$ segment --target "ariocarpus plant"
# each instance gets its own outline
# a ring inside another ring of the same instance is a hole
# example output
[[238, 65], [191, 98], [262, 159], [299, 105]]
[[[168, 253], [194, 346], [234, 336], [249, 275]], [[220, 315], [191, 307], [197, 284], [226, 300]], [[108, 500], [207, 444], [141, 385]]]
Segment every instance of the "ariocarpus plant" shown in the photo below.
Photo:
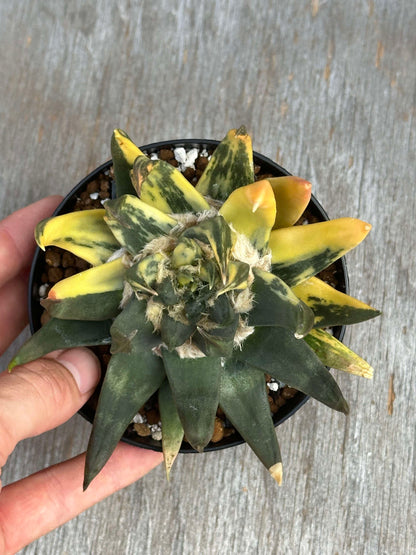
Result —
[[370, 378], [372, 368], [324, 329], [332, 326], [356, 323], [378, 315], [378, 311], [330, 286], [314, 276], [363, 240], [372, 226], [359, 220], [346, 218], [294, 227], [310, 200], [311, 184], [297, 177], [280, 177], [255, 181], [251, 140], [244, 128], [231, 130], [215, 150], [196, 188], [171, 164], [146, 157], [121, 129], [113, 132], [112, 153], [118, 198], [105, 202], [104, 208], [67, 214], [44, 220], [36, 228], [36, 241], [42, 249], [49, 245], [61, 247], [91, 263], [92, 268], [57, 283], [41, 303], [52, 318], [19, 351], [9, 368], [63, 347], [110, 344], [112, 355], [102, 387], [87, 453], [84, 489], [105, 464], [136, 413], [154, 393], [158, 392], [164, 457], [168, 474], [184, 437], [197, 450], [202, 452], [212, 436], [216, 413], [219, 406], [279, 484], [282, 478], [281, 457], [268, 401], [265, 374], [311, 396], [334, 409], [346, 413], [349, 407], [326, 365]]

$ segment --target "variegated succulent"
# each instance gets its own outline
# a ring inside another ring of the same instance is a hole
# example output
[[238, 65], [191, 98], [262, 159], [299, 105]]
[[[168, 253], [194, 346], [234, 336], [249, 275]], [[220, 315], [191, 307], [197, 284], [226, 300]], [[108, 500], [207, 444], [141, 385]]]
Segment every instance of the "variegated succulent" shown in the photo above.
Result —
[[219, 406], [279, 484], [282, 477], [281, 457], [266, 391], [265, 374], [311, 396], [334, 409], [347, 413], [349, 407], [326, 365], [370, 378], [372, 367], [331, 335], [325, 328], [362, 321], [376, 316], [378, 311], [324, 283], [314, 276], [363, 240], [372, 226], [352, 217], [294, 227], [310, 200], [312, 186], [303, 179], [289, 176], [255, 181], [251, 140], [245, 129], [231, 130], [215, 150], [196, 187], [169, 163], [149, 158], [119, 129], [112, 136], [112, 151], [117, 197], [104, 203], [104, 208], [62, 215], [42, 221], [36, 229], [36, 240], [41, 249], [53, 244], [87, 260], [93, 267], [57, 283], [41, 303], [52, 317], [20, 350], [9, 367], [34, 359], [56, 349], [73, 346], [111, 344], [112, 355], [101, 391], [87, 454], [84, 488], [88, 485], [105, 464], [137, 411], [157, 391], [167, 475], [184, 439], [200, 452], [212, 438], [215, 417]]

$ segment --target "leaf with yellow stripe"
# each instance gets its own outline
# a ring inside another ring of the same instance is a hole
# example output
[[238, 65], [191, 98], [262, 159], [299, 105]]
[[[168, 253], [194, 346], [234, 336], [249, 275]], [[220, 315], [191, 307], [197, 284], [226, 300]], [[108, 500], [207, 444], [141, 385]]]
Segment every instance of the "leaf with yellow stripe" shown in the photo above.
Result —
[[232, 247], [232, 236], [230, 228], [221, 215], [207, 220], [187, 229], [183, 232], [182, 237], [186, 237], [198, 240], [202, 242], [210, 245], [221, 272], [223, 283], [226, 281], [227, 269]]
[[105, 209], [96, 209], [94, 210], [78, 211], [45, 219], [38, 224], [35, 231], [35, 239], [40, 248], [44, 251], [47, 246], [55, 246], [64, 249], [85, 260], [94, 266], [104, 263], [119, 247], [119, 245], [116, 239], [109, 229], [104, 220]]
[[272, 254], [272, 271], [290, 286], [294, 286], [308, 279], [327, 267], [333, 262], [344, 255], [362, 241], [371, 229], [371, 225], [358, 219], [350, 218], [341, 218], [333, 220], [305, 225], [278, 229], [271, 232], [269, 244]]
[[134, 195], [123, 195], [122, 197], [112, 200], [107, 201], [105, 204], [106, 215], [105, 220], [110, 229], [121, 245], [127, 249], [131, 254], [138, 254], [146, 244], [156, 237], [168, 234], [171, 229], [177, 225], [176, 220], [153, 207], [148, 205]]
[[187, 179], [183, 176], [181, 172], [168, 163], [162, 160], [154, 161], [150, 161], [145, 157], [140, 157], [135, 160], [133, 171], [133, 180], [137, 192], [141, 200], [151, 206], [167, 214], [175, 213], [200, 212], [210, 209], [210, 206], [204, 198]]
[[130, 175], [131, 170], [135, 159], [139, 156], [143, 156], [143, 152], [133, 143], [125, 131], [119, 129], [115, 129], [112, 136], [111, 143], [111, 153], [112, 157], [114, 174], [116, 183], [117, 197], [119, 197], [124, 194], [134, 194], [134, 189]]
[[273, 228], [275, 229], [294, 225], [299, 219], [305, 210], [310, 200], [311, 196], [312, 185], [307, 181], [299, 177], [293, 176], [281, 176], [283, 177], [268, 178], [274, 193], [276, 202], [276, 217]]
[[247, 132], [245, 127], [242, 126], [238, 129], [233, 129], [229, 131], [224, 139], [216, 148], [203, 174], [199, 179], [196, 189], [203, 195], [216, 199], [225, 201], [233, 190], [254, 182], [253, 153], [251, 139]]
[[256, 249], [261, 251], [267, 246], [276, 215], [276, 204], [273, 190], [268, 180], [263, 180], [241, 187], [233, 191], [222, 206], [219, 212], [230, 225], [238, 232], [245, 235], [250, 241]]
[[373, 368], [363, 359], [330, 334], [321, 329], [313, 329], [304, 339], [306, 342], [314, 351], [323, 364], [330, 367], [363, 377], [371, 379], [373, 376]]
[[250, 270], [250, 266], [246, 263], [238, 261], [231, 260], [228, 264], [227, 268], [226, 279], [224, 285], [218, 291], [218, 295], [222, 295], [226, 292], [233, 290], [240, 290], [248, 288], [248, 279]]
[[381, 314], [379, 311], [364, 303], [344, 293], [337, 290], [316, 277], [313, 277], [295, 286], [292, 290], [294, 294], [312, 309], [315, 315], [314, 327], [329, 327], [339, 325], [348, 325], [358, 323], [375, 317]]
[[171, 263], [173, 268], [177, 268], [188, 265], [192, 265], [198, 260], [202, 258], [202, 250], [195, 240], [185, 237], [181, 237], [172, 253], [171, 258]]
[[156, 282], [161, 266], [166, 259], [166, 256], [161, 253], [155, 253], [146, 256], [141, 260], [133, 264], [126, 272], [126, 279], [134, 288], [148, 293], [155, 294], [155, 292], [153, 288]]
[[125, 268], [120, 258], [110, 262], [87, 270], [58, 282], [48, 293], [48, 297], [41, 302], [42, 306], [54, 317], [63, 319], [80, 320], [103, 320], [114, 317], [118, 313], [118, 309], [122, 296]]

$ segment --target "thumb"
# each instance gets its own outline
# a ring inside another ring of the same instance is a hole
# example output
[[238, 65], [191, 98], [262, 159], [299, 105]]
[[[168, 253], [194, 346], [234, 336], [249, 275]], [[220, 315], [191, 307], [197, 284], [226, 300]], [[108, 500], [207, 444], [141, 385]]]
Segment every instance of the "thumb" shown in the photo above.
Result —
[[48, 356], [14, 368], [11, 373], [5, 372], [0, 373], [0, 469], [5, 462], [15, 446], [20, 440], [40, 434], [61, 424], [70, 418], [86, 401], [92, 393], [99, 380], [100, 374], [100, 365], [96, 356], [86, 347], [53, 352]]

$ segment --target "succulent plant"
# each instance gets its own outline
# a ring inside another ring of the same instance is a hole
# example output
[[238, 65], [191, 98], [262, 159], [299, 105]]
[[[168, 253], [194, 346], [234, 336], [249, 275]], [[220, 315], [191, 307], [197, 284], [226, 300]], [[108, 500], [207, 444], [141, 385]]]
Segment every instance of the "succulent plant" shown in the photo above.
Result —
[[9, 369], [59, 348], [111, 344], [111, 357], [102, 387], [87, 453], [84, 489], [103, 467], [140, 407], [157, 391], [161, 418], [163, 451], [168, 475], [184, 438], [194, 449], [201, 452], [211, 439], [217, 411], [219, 407], [280, 485], [282, 477], [281, 457], [267, 395], [265, 374], [310, 396], [336, 410], [347, 413], [349, 407], [327, 366], [371, 378], [371, 366], [332, 336], [328, 327], [359, 322], [376, 316], [378, 311], [322, 282], [316, 275], [363, 240], [372, 226], [357, 219], [349, 218], [295, 226], [311, 197], [311, 184], [293, 176], [254, 180], [252, 142], [244, 127], [230, 131], [216, 149], [195, 187], [171, 164], [145, 156], [123, 131], [115, 130], [112, 139], [112, 153], [117, 195], [100, 209], [66, 214], [43, 220], [34, 232], [39, 247], [58, 246], [86, 260], [93, 267], [54, 284], [42, 304], [52, 318], [28, 340], [10, 364]]

